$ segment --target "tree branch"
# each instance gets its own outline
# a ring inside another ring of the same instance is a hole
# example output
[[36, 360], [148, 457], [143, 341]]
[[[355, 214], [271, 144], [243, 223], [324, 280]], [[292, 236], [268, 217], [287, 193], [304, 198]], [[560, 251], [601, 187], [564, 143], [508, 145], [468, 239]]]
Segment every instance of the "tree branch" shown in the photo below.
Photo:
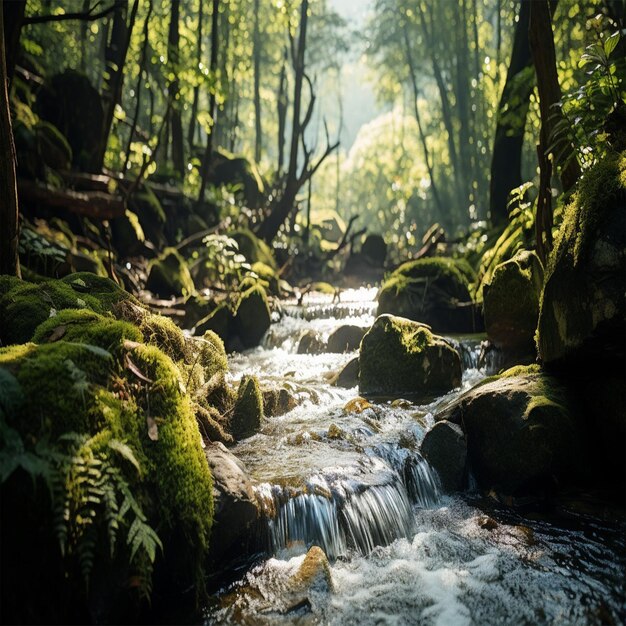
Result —
[[105, 17], [124, 4], [122, 0], [115, 0], [113, 4], [100, 12], [94, 13], [100, 2], [97, 2], [88, 12], [78, 12], [49, 15], [37, 15], [24, 18], [23, 25], [39, 24], [44, 23], [64, 21], [74, 20], [87, 21], [94, 21]]

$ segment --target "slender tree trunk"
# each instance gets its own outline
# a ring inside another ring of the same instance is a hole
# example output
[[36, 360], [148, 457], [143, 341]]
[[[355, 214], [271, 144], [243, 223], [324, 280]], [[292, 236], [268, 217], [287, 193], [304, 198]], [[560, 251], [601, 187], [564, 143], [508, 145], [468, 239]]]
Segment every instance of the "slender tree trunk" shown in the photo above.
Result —
[[278, 145], [278, 153], [277, 174], [282, 173], [284, 164], [285, 133], [286, 125], [286, 118], [288, 105], [286, 65], [287, 53], [285, 49], [280, 75], [277, 102], [278, 124], [278, 133], [277, 137]]
[[145, 68], [146, 57], [149, 40], [149, 25], [153, 7], [152, 0], [148, 0], [148, 10], [144, 21], [143, 40], [139, 65], [139, 69], [135, 92], [135, 107], [132, 124], [129, 132], [128, 143], [127, 143], [125, 160], [121, 174], [125, 176], [130, 158], [131, 146], [137, 126], [140, 109], [143, 78], [143, 72]]
[[171, 0], [171, 8], [168, 38], [168, 66], [174, 78], [169, 85], [172, 100], [171, 117], [171, 140], [172, 158], [174, 169], [181, 179], [185, 177], [185, 165], [181, 105], [179, 94], [179, 87], [178, 74], [181, 70], [180, 65], [179, 45], [180, 37], [179, 29], [180, 13], [180, 0]]
[[424, 153], [424, 157], [431, 184], [431, 188], [434, 200], [438, 210], [443, 213], [443, 206], [437, 188], [429, 152], [418, 106], [418, 100], [419, 94], [415, 72], [415, 67], [410, 44], [410, 40], [406, 20], [403, 25], [403, 31], [406, 55], [410, 76], [413, 93], [414, 112], [417, 124], [421, 142]]
[[[522, 185], [522, 153], [525, 124], [529, 106], [529, 101], [533, 88], [533, 83], [529, 80], [522, 86], [523, 90], [515, 92], [516, 78], [525, 70], [530, 67], [532, 62], [528, 35], [531, 2], [521, 2], [518, 21], [515, 30], [511, 59], [498, 108], [497, 124], [492, 157], [490, 181], [490, 216], [493, 226], [502, 226], [508, 222], [507, 200], [511, 190]], [[519, 103], [511, 116], [511, 110], [507, 116], [508, 120], [502, 116], [504, 108], [508, 103], [511, 107], [514, 98]], [[515, 118], [516, 123], [510, 122]]]
[[199, 194], [198, 202], [203, 202], [205, 194], [208, 175], [211, 164], [213, 153], [213, 144], [214, 134], [216, 127], [216, 110], [217, 76], [219, 45], [219, 12], [220, 0], [212, 0], [212, 20], [211, 43], [210, 71], [213, 83], [211, 87], [209, 98], [209, 114], [211, 118], [211, 127], [207, 135], [207, 141], [202, 167], [201, 186]]
[[20, 47], [20, 37], [26, 6], [26, 0], [10, 0], [4, 2], [3, 15], [4, 24], [3, 29], [5, 45], [5, 55], [6, 73], [10, 86], [13, 76], [16, 62]]
[[6, 3], [0, 0], [0, 149], [0, 274], [7, 274], [20, 277], [20, 269], [18, 251], [19, 236], [18, 217], [18, 205], [15, 162], [16, 156], [12, 130], [9, 105], [8, 80], [6, 65], [3, 12]]
[[255, 160], [258, 164], [261, 160], [262, 146], [262, 119], [260, 91], [261, 69], [261, 42], [259, 24], [260, 0], [254, 0], [254, 25], [253, 44], [254, 48], [253, 52], [254, 72], [254, 98], [255, 120]]
[[115, 108], [121, 101], [124, 73], [124, 67], [132, 33], [135, 22], [139, 4], [139, 0], [135, 0], [132, 7], [128, 24], [126, 18], [128, 6], [127, 0], [115, 11], [110, 42], [106, 50], [106, 69], [108, 73], [108, 80], [106, 80], [102, 96], [103, 97], [104, 119], [98, 149], [90, 168], [97, 173], [101, 172], [109, 136], [113, 122]]
[[[81, 72], [86, 73], [87, 63], [87, 44], [88, 22], [84, 20], [80, 22], [80, 45], [81, 53], [80, 66]], [[89, 11], [90, 4], [90, 0], [83, 0], [82, 10], [83, 14]]]
[[[537, 0], [531, 3], [529, 34], [531, 50], [536, 73], [542, 126], [542, 133], [545, 129], [544, 138], [549, 145], [552, 140], [553, 131], [561, 116], [560, 109], [554, 106], [561, 100], [561, 92], [558, 80], [550, 6], [549, 0]], [[575, 156], [572, 156], [572, 147], [564, 144], [555, 148], [556, 152], [565, 153], [557, 164], [560, 168], [560, 177], [564, 192], [570, 190], [574, 185], [580, 176], [580, 168]], [[551, 7], [555, 7], [557, 2], [553, 2]]]
[[[188, 145], [190, 150], [193, 149], [197, 120], [197, 115], [199, 100], [199, 85], [195, 84], [193, 91], [193, 98], [189, 128], [188, 133]], [[198, 25], [198, 30], [196, 54], [196, 71], [199, 71], [199, 67], [202, 59], [203, 16], [203, 0], [199, 0]]]

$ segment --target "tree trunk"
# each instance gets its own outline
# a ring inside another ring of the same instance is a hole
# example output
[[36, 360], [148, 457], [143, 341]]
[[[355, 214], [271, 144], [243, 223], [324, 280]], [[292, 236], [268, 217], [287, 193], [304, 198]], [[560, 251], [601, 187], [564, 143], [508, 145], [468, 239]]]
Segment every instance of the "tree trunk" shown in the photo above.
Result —
[[[197, 122], [197, 115], [199, 100], [199, 85], [195, 84], [193, 91], [193, 97], [190, 120], [188, 134], [188, 146], [190, 151], [193, 151], [195, 133]], [[197, 45], [196, 52], [196, 71], [199, 71], [199, 67], [202, 59], [203, 16], [203, 0], [199, 0], [198, 23]]]
[[277, 173], [279, 174], [283, 171], [284, 161], [285, 133], [286, 125], [286, 118], [288, 105], [287, 86], [286, 63], [287, 52], [285, 50], [283, 62], [281, 69], [279, 83], [279, 90], [277, 100], [278, 126], [278, 133], [277, 137], [278, 145], [278, 154]]
[[418, 106], [418, 98], [419, 94], [418, 89], [413, 58], [410, 45], [410, 40], [406, 23], [404, 21], [403, 28], [404, 40], [408, 66], [413, 93], [414, 112], [418, 128], [420, 139], [424, 153], [424, 157], [430, 180], [432, 193], [436, 205], [439, 212], [443, 212], [443, 206], [440, 199], [435, 180], [429, 152], [426, 141], [426, 137], [423, 128]]
[[205, 152], [202, 164], [201, 186], [198, 199], [198, 202], [203, 202], [205, 194], [208, 175], [211, 164], [213, 153], [213, 144], [214, 134], [216, 127], [216, 109], [217, 75], [219, 47], [219, 10], [220, 0], [212, 0], [212, 20], [211, 43], [210, 71], [213, 82], [210, 93], [209, 102], [209, 112], [211, 119], [211, 127], [207, 135], [207, 140]]
[[185, 166], [182, 123], [181, 104], [179, 97], [179, 82], [177, 76], [181, 70], [180, 65], [179, 45], [180, 37], [179, 30], [180, 8], [180, 0], [171, 0], [170, 20], [168, 36], [168, 66], [174, 78], [169, 85], [172, 100], [171, 117], [171, 138], [172, 158], [174, 169], [182, 180], [185, 174]]
[[[523, 86], [523, 92], [516, 91], [516, 78], [523, 71], [530, 67], [532, 62], [528, 35], [531, 2], [521, 2], [519, 16], [515, 31], [511, 59], [498, 109], [496, 132], [492, 156], [490, 183], [490, 216], [493, 226], [502, 226], [508, 222], [507, 202], [510, 191], [522, 184], [521, 166], [525, 124], [529, 106], [529, 101], [534, 85], [529, 79]], [[502, 113], [507, 104], [511, 107], [514, 95], [518, 104], [514, 111], [509, 110], [505, 119]], [[516, 118], [516, 123], [511, 122]]]
[[6, 3], [0, 0], [0, 146], [0, 274], [7, 274], [20, 277], [20, 271], [18, 249], [19, 238], [18, 217], [18, 205], [15, 162], [16, 156], [11, 123], [8, 92], [8, 81], [6, 65], [3, 14]]
[[26, 7], [26, 0], [10, 0], [3, 2], [3, 20], [4, 24], [3, 28], [5, 49], [5, 59], [6, 75], [10, 84], [12, 80], [19, 49], [20, 36]]
[[255, 160], [258, 164], [261, 160], [262, 146], [262, 128], [260, 88], [261, 70], [261, 43], [259, 25], [259, 14], [260, 0], [254, 0], [254, 31], [253, 38], [254, 86], [255, 131]]
[[[530, 3], [530, 15], [529, 36], [532, 55], [536, 73], [541, 117], [542, 131], [548, 145], [552, 142], [554, 128], [562, 116], [559, 108], [554, 106], [561, 100], [561, 92], [558, 80], [550, 7], [548, 0], [537, 0]], [[556, 146], [555, 151], [563, 155], [556, 164], [560, 168], [560, 176], [563, 189], [566, 192], [572, 188], [580, 176], [580, 168], [576, 158], [572, 154], [572, 147], [566, 145]], [[552, 8], [557, 4], [553, 1]]]
[[124, 67], [139, 4], [139, 0], [135, 0], [131, 10], [129, 21], [125, 21], [128, 7], [128, 0], [127, 0], [115, 11], [110, 41], [105, 53], [108, 78], [105, 83], [102, 96], [103, 100], [104, 117], [98, 150], [90, 168], [96, 173], [101, 172], [109, 136], [113, 122], [115, 109], [121, 100], [124, 74]]

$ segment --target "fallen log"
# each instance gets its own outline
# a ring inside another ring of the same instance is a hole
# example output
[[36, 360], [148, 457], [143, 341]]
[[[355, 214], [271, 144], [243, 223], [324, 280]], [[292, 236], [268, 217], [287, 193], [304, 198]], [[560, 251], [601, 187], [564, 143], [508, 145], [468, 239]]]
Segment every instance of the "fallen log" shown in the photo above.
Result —
[[100, 220], [105, 220], [124, 216], [126, 208], [124, 200], [120, 197], [100, 192], [79, 192], [61, 189], [55, 189], [37, 184], [24, 179], [18, 181], [18, 193], [20, 201], [26, 204], [33, 204], [53, 209], [63, 209], [76, 214]]

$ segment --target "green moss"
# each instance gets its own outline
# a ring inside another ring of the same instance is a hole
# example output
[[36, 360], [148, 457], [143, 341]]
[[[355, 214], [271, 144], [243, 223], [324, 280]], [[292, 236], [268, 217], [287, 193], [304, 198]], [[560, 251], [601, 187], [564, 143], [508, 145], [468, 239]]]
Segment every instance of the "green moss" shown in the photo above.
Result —
[[228, 369], [228, 363], [223, 341], [215, 332], [208, 330], [199, 341], [200, 355], [200, 362], [204, 368], [207, 381], [211, 380], [218, 373], [225, 373]]
[[0, 275], [0, 298], [8, 292], [18, 286], [18, 285], [23, 284], [21, 279], [14, 276], [8, 275]]
[[449, 292], [452, 296], [462, 300], [467, 300], [467, 289], [470, 282], [467, 275], [468, 269], [468, 264], [455, 259], [444, 257], [432, 257], [430, 258], [424, 258], [413, 261], [409, 261], [401, 265], [393, 272], [391, 276], [403, 276], [412, 279], [416, 279], [431, 278], [445, 283]]
[[22, 343], [30, 340], [37, 326], [60, 310], [67, 309], [89, 309], [102, 314], [106, 313], [118, 302], [132, 297], [108, 279], [87, 273], [76, 273], [59, 280], [50, 280], [36, 284], [21, 282], [5, 293], [0, 299], [0, 331], [2, 340], [5, 344]]
[[145, 342], [156, 346], [176, 362], [181, 361], [187, 361], [190, 355], [185, 336], [181, 329], [169, 318], [158, 314], [148, 314], [141, 322], [139, 327]]
[[260, 280], [262, 285], [271, 293], [277, 296], [280, 292], [279, 277], [276, 271], [271, 267], [265, 263], [261, 262], [256, 262], [251, 267], [252, 271], [257, 275]]
[[150, 263], [148, 277], [145, 288], [162, 297], [178, 296], [183, 295], [192, 295], [195, 291], [195, 287], [188, 266], [183, 258], [175, 248], [166, 248], [162, 254]]
[[461, 380], [461, 366], [459, 354], [446, 342], [432, 334], [426, 326], [407, 319], [386, 315], [378, 317], [361, 342], [359, 361], [359, 388], [362, 393], [432, 393], [446, 391], [459, 385]]
[[275, 271], [277, 267], [271, 248], [262, 240], [257, 237], [249, 229], [241, 229], [229, 234], [237, 243], [240, 251], [251, 264], [259, 262], [263, 263], [271, 268]]
[[137, 342], [142, 341], [142, 334], [135, 326], [127, 322], [119, 321], [98, 314], [88, 309], [64, 309], [38, 326], [33, 336], [33, 343], [45, 343], [59, 340], [94, 345], [114, 353], [120, 349], [124, 341], [128, 340]]
[[507, 378], [521, 376], [525, 376], [534, 374], [538, 374], [542, 371], [538, 364], [533, 364], [531, 365], [522, 365], [514, 366], [510, 368], [499, 374], [497, 378]]
[[231, 421], [231, 431], [234, 437], [239, 440], [250, 436], [256, 433], [260, 427], [263, 414], [263, 398], [259, 387], [258, 380], [253, 376], [243, 376], [240, 382], [233, 414]]
[[242, 294], [235, 310], [235, 323], [238, 335], [244, 347], [249, 348], [257, 346], [270, 326], [271, 320], [267, 297], [264, 289], [259, 285], [249, 289]]

